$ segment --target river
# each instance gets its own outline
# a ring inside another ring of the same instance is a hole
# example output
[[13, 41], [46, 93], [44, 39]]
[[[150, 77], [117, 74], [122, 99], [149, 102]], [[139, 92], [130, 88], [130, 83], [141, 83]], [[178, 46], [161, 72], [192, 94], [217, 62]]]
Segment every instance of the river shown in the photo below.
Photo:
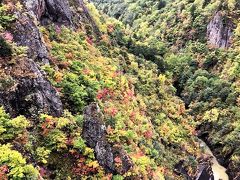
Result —
[[218, 163], [220, 162], [218, 162], [216, 157], [213, 154], [211, 150], [204, 141], [200, 140], [198, 141], [200, 141], [200, 145], [203, 149], [205, 153], [211, 155], [213, 157], [211, 163], [212, 161], [212, 169], [214, 177], [214, 180], [229, 180], [229, 178], [226, 172], [226, 168], [225, 168]]

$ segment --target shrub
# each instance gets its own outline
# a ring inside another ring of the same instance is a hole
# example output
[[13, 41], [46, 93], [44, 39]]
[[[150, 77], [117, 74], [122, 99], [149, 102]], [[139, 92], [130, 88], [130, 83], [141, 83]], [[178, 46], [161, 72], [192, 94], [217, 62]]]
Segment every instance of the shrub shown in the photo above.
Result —
[[28, 179], [37, 180], [39, 175], [39, 173], [32, 165], [28, 165], [27, 166], [26, 161], [18, 151], [12, 150], [11, 149], [11, 145], [7, 144], [8, 145], [0, 145], [0, 166], [6, 165], [6, 166], [8, 170], [7, 175], [9, 179]]
[[11, 46], [5, 41], [6, 40], [1, 37], [0, 38], [0, 57], [10, 57], [12, 55], [12, 51]]
[[9, 6], [5, 5], [1, 5], [0, 3], [0, 27], [5, 27], [10, 25], [8, 24], [16, 19], [16, 17], [10, 14], [9, 11]]
[[11, 140], [20, 135], [23, 134], [24, 131], [26, 131], [26, 128], [29, 127], [30, 123], [29, 122], [25, 117], [21, 116], [19, 116], [13, 119], [11, 119], [9, 115], [5, 113], [4, 109], [1, 106], [0, 111], [0, 132], [1, 138], [0, 136], [0, 141]]
[[71, 107], [70, 109], [74, 111], [72, 112], [82, 112], [83, 108], [89, 103], [94, 101], [96, 96], [98, 87], [96, 83], [91, 81], [90, 81], [82, 75], [78, 75], [73, 73], [69, 73], [65, 75], [64, 79], [61, 84], [61, 85], [63, 89], [62, 91], [65, 97], [69, 97], [68, 98], [67, 100], [69, 105], [71, 105]]
[[36, 152], [36, 157], [38, 161], [43, 163], [46, 164], [47, 162], [47, 158], [48, 160], [49, 154], [52, 152], [44, 147], [37, 147]]
[[55, 130], [50, 131], [47, 136], [46, 139], [46, 146], [51, 150], [61, 151], [62, 150], [67, 148], [66, 141], [67, 143], [67, 138], [65, 134], [61, 130], [57, 129], [53, 129]]
[[85, 140], [84, 140], [80, 137], [78, 137], [73, 143], [73, 147], [81, 151], [81, 152], [85, 152], [84, 151], [86, 147]]
[[124, 180], [124, 177], [120, 175], [115, 175], [111, 178], [114, 180]]

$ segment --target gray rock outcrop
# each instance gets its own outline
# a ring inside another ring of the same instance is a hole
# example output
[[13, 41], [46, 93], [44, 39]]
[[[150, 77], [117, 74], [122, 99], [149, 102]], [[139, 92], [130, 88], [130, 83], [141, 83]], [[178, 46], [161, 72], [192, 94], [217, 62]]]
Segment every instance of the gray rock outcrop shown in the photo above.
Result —
[[210, 22], [207, 27], [207, 35], [208, 43], [218, 48], [227, 48], [230, 46], [230, 42], [232, 34], [232, 26], [230, 20], [227, 19], [227, 17], [223, 16], [221, 12], [217, 12], [213, 18]]
[[[86, 143], [89, 147], [93, 148], [95, 152], [96, 158], [101, 166], [105, 167], [104, 168], [107, 172], [123, 174], [127, 172], [133, 165], [130, 159], [127, 155], [125, 151], [119, 146], [117, 145], [113, 145], [108, 142], [106, 136], [106, 128], [104, 124], [102, 115], [100, 111], [100, 109], [96, 103], [92, 103], [91, 105], [87, 106], [84, 112], [83, 137], [86, 141]], [[115, 158], [119, 158], [121, 162], [121, 166], [116, 167], [115, 162]]]
[[[10, 73], [15, 84], [11, 87], [0, 91], [0, 104], [4, 106], [7, 111], [14, 117], [20, 115], [18, 114], [24, 115], [28, 117], [34, 117], [42, 113], [46, 113], [50, 114], [54, 116], [60, 116], [62, 113], [62, 104], [58, 95], [56, 91], [52, 86], [49, 81], [47, 81], [43, 74], [39, 69], [38, 65], [31, 59], [19, 60], [24, 62], [9, 66], [6, 71], [12, 70], [12, 72], [6, 72], [6, 74]], [[16, 72], [20, 72], [18, 76]]]
[[[42, 35], [39, 29], [39, 25], [44, 25], [55, 24], [59, 26], [65, 25], [71, 28], [78, 28], [86, 24], [92, 28], [91, 32], [99, 33], [98, 29], [90, 15], [82, 0], [73, 0], [69, 1], [59, 0], [21, 0], [23, 7], [16, 11], [17, 20], [12, 25], [9, 31], [13, 36], [13, 40], [20, 46], [24, 46], [28, 48], [27, 53], [27, 58], [21, 59], [21, 63], [16, 65], [0, 64], [6, 68], [9, 71], [13, 68], [24, 69], [21, 73], [26, 74], [25, 70], [28, 71], [28, 74], [33, 74], [33, 76], [23, 76], [25, 77], [14, 75], [12, 72], [5, 72], [12, 75], [12, 79], [15, 83], [14, 88], [0, 90], [0, 105], [3, 105], [8, 112], [13, 116], [21, 114], [28, 116], [36, 116], [40, 113], [46, 113], [55, 116], [60, 116], [63, 110], [62, 103], [56, 90], [47, 79], [44, 72], [40, 70], [40, 65], [49, 64], [49, 52]], [[78, 13], [79, 8], [83, 10]], [[23, 66], [27, 67], [27, 70], [22, 67]]]
[[67, 25], [71, 25], [72, 23], [72, 18], [73, 14], [70, 8], [69, 1], [57, 0], [45, 0], [45, 6], [46, 4], [45, 10], [41, 17], [41, 23], [44, 25], [49, 24], [49, 22], [53, 22]]

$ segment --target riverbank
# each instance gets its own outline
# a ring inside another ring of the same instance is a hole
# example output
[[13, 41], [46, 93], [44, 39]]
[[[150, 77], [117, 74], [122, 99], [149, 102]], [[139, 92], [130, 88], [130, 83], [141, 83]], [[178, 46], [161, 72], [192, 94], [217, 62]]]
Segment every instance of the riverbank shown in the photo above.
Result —
[[208, 146], [203, 140], [199, 139], [200, 146], [203, 152], [210, 156], [211, 156], [211, 162], [212, 166], [211, 166], [213, 173], [214, 179], [217, 180], [229, 180], [228, 174], [226, 172], [226, 168], [219, 164], [219, 163], [209, 147]]

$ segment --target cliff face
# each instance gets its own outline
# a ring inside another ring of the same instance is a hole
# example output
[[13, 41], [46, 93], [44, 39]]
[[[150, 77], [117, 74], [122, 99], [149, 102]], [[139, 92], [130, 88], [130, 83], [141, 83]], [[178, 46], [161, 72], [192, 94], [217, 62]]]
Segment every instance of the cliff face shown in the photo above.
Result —
[[[98, 30], [87, 10], [85, 6], [81, 0], [70, 1], [52, 0], [38, 0], [34, 1], [30, 0], [22, 0], [23, 7], [20, 8], [14, 12], [17, 18], [15, 22], [11, 26], [8, 31], [13, 35], [13, 41], [17, 43], [17, 45], [27, 47], [27, 57], [21, 60], [22, 63], [17, 63], [13, 65], [4, 63], [5, 70], [7, 74], [11, 74], [10, 69], [15, 68], [28, 70], [26, 71], [33, 76], [27, 76], [17, 75], [12, 73], [12, 77], [16, 87], [0, 91], [0, 102], [11, 115], [15, 116], [19, 114], [27, 115], [31, 114], [48, 113], [55, 116], [60, 116], [62, 113], [62, 104], [59, 95], [46, 78], [44, 72], [40, 69], [39, 65], [49, 64], [49, 54], [41, 33], [39, 30], [39, 25], [47, 25], [53, 23], [59, 26], [64, 25], [69, 26], [72, 28], [80, 28], [84, 29], [84, 24], [90, 24], [94, 33], [99, 34]], [[81, 10], [81, 13], [77, 12]], [[25, 71], [22, 72], [24, 75]]]
[[10, 88], [0, 91], [0, 104], [4, 106], [7, 111], [13, 116], [16, 116], [20, 114], [28, 117], [37, 115], [41, 113], [48, 113], [54, 116], [60, 116], [62, 113], [62, 104], [58, 95], [56, 91], [45, 77], [43, 72], [40, 69], [36, 62], [31, 59], [25, 58], [27, 59], [21, 59], [22, 63], [15, 65], [4, 65], [6, 71], [10, 71], [13, 69], [20, 71], [26, 75], [20, 75], [12, 74], [12, 79], [15, 85]]
[[230, 42], [233, 30], [231, 21], [226, 18], [228, 17], [224, 17], [221, 12], [219, 12], [215, 14], [215, 15], [209, 23], [207, 27], [207, 35], [208, 43], [219, 48], [226, 48], [230, 46]]
[[[97, 104], [92, 104], [87, 107], [86, 107], [84, 115], [83, 134], [83, 138], [85, 139], [88, 146], [94, 149], [96, 156], [96, 158], [100, 164], [107, 172], [114, 173], [123, 174], [127, 172], [133, 165], [133, 164], [127, 154], [120, 145], [113, 145], [108, 142], [106, 137], [107, 135], [106, 131], [106, 127], [103, 121], [102, 116], [100, 112], [100, 109]], [[116, 166], [114, 160], [119, 156], [122, 163], [122, 166]]]

